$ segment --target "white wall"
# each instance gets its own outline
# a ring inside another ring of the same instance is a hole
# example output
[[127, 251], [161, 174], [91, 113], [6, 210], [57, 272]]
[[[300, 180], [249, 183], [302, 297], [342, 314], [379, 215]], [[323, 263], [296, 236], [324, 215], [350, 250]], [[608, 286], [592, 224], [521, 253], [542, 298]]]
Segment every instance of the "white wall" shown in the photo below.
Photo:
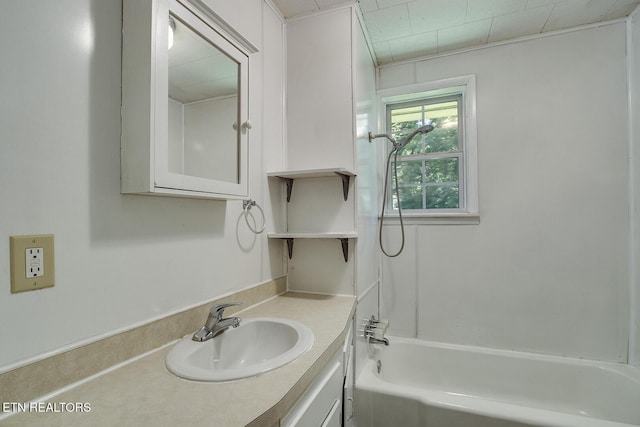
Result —
[[169, 98], [168, 118], [169, 122], [168, 145], [169, 151], [168, 160], [170, 172], [230, 182], [238, 182], [238, 160], [237, 133], [230, 124], [237, 122], [237, 96], [228, 96], [184, 104]]
[[237, 123], [238, 117], [238, 96], [231, 96], [186, 104], [183, 108], [184, 114], [184, 170], [187, 175], [203, 177], [229, 182], [238, 183], [239, 156], [238, 147], [238, 135], [232, 124]]
[[640, 12], [637, 8], [629, 21], [628, 33], [630, 45], [629, 50], [630, 100], [631, 136], [630, 153], [632, 172], [630, 181], [632, 202], [630, 206], [631, 226], [631, 264], [630, 311], [631, 309], [629, 362], [640, 367], [640, 229], [640, 172], [638, 168], [640, 164], [640, 122], [637, 118], [640, 110]]
[[[0, 336], [0, 370], [53, 351], [159, 317], [229, 292], [283, 275], [282, 248], [250, 233], [242, 217], [242, 203], [126, 195], [120, 195], [120, 80], [121, 0], [62, 0], [55, 3], [29, 0], [5, 4], [0, 35], [3, 63], [0, 73], [0, 139], [4, 153], [0, 157], [0, 232], [6, 244], [0, 244]], [[250, 163], [250, 197], [259, 201], [267, 214], [272, 210], [266, 195], [265, 162], [281, 164], [283, 157], [282, 112], [263, 113], [264, 106], [282, 105], [282, 85], [282, 22], [261, 0], [246, 0], [243, 22], [260, 51], [252, 60], [256, 70], [251, 77], [250, 117], [252, 121]], [[12, 296], [9, 284], [9, 235], [55, 233], [56, 287]]]
[[357, 211], [356, 224], [358, 235], [357, 282], [356, 290], [359, 297], [373, 286], [377, 286], [379, 278], [379, 255], [376, 242], [377, 235], [378, 195], [378, 172], [377, 161], [378, 145], [370, 142], [368, 138], [368, 133], [377, 129], [377, 108], [375, 86], [375, 64], [372, 58], [359, 20], [354, 18], [353, 52], [354, 74], [354, 94], [356, 149], [357, 187]]
[[354, 21], [355, 32], [353, 40], [354, 52], [354, 74], [356, 131], [356, 155], [358, 178], [357, 220], [358, 240], [357, 246], [356, 293], [358, 300], [356, 315], [355, 366], [354, 370], [356, 379], [363, 367], [369, 346], [360, 338], [363, 320], [368, 319], [373, 315], [379, 319], [379, 288], [380, 260], [377, 245], [377, 235], [378, 195], [380, 191], [378, 187], [378, 145], [369, 141], [368, 132], [377, 130], [377, 106], [375, 88], [375, 68], [359, 20]]
[[182, 174], [184, 170], [184, 108], [182, 103], [169, 98], [168, 103], [168, 168], [169, 172]]
[[428, 225], [407, 227], [408, 245], [400, 258], [383, 260], [383, 310], [391, 320], [392, 332], [423, 339], [626, 362], [629, 326], [628, 116], [624, 22], [380, 68], [379, 90], [469, 74], [477, 75], [477, 100], [480, 225]]

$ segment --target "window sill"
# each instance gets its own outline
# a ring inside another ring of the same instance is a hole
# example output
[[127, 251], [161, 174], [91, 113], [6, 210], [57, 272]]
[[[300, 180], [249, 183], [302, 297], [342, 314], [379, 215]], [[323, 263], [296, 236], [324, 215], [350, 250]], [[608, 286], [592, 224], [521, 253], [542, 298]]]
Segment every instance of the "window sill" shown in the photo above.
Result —
[[[402, 217], [405, 225], [478, 225], [480, 222], [480, 214], [476, 212], [468, 213], [464, 212], [458, 213], [453, 212], [443, 213], [407, 213], [403, 212]], [[400, 224], [399, 214], [395, 213], [385, 213], [384, 221], [384, 225], [396, 225]]]

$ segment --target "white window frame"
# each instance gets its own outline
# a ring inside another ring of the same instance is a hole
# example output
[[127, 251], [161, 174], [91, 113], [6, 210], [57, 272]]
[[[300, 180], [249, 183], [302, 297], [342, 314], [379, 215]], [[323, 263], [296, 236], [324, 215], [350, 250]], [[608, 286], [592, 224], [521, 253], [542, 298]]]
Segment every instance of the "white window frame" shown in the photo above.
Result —
[[[386, 127], [387, 120], [386, 115], [388, 105], [421, 100], [427, 98], [443, 97], [453, 95], [462, 94], [463, 121], [462, 126], [462, 147], [464, 160], [460, 176], [460, 188], [462, 201], [460, 209], [407, 210], [403, 209], [402, 214], [405, 223], [410, 224], [434, 223], [439, 224], [479, 224], [478, 191], [477, 127], [476, 112], [476, 82], [475, 75], [468, 75], [378, 91], [380, 110], [379, 122], [385, 133], [391, 132]], [[386, 203], [388, 207], [385, 213], [385, 223], [396, 224], [399, 219], [398, 211], [390, 208], [390, 203]], [[385, 144], [384, 156], [385, 160], [391, 148], [390, 144]]]

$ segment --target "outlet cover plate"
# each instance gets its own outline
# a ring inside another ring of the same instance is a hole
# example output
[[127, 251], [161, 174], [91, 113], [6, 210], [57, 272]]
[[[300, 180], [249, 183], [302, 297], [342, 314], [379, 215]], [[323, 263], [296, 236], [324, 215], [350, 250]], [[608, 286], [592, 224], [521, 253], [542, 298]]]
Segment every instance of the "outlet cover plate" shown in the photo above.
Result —
[[[54, 242], [54, 235], [51, 234], [47, 235], [10, 236], [11, 293], [15, 293], [55, 286], [55, 265]], [[27, 268], [31, 263], [27, 262], [27, 257], [30, 249], [39, 249], [38, 260], [43, 269], [43, 274], [35, 277], [28, 275]]]

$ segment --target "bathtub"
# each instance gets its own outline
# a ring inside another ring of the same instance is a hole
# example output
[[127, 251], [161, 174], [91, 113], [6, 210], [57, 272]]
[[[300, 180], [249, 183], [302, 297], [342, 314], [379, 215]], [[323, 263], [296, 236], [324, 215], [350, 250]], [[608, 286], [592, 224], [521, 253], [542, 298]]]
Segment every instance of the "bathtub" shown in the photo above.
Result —
[[436, 343], [404, 338], [390, 337], [390, 346], [368, 345], [373, 349], [356, 381], [355, 398], [355, 426], [360, 427], [386, 427], [391, 426], [418, 427], [607, 427], [640, 426], [640, 370], [626, 365], [509, 351]]

